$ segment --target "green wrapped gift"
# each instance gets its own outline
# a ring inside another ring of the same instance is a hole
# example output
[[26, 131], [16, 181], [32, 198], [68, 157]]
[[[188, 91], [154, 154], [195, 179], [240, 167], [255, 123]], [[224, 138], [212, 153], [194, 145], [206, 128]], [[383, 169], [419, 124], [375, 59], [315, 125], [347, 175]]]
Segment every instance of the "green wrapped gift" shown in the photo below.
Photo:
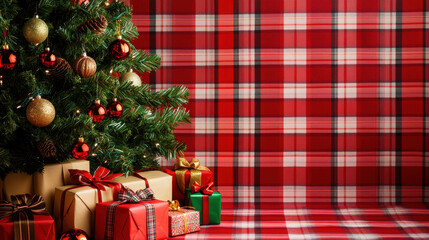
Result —
[[221, 194], [217, 191], [211, 190], [212, 186], [207, 186], [203, 187], [197, 186], [196, 189], [194, 184], [189, 192], [188, 199], [191, 206], [195, 207], [195, 210], [200, 212], [200, 225], [209, 225], [220, 224], [221, 220]]

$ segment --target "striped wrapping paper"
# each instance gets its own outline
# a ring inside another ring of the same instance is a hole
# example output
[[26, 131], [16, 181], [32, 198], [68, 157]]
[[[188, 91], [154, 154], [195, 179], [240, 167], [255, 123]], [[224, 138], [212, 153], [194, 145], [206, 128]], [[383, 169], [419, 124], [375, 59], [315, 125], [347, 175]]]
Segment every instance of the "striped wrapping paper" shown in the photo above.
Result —
[[[186, 158], [196, 157], [215, 173], [215, 185], [223, 195], [223, 224], [217, 228], [204, 229], [195, 237], [216, 234], [220, 238], [232, 238], [257, 239], [270, 236], [270, 229], [277, 227], [282, 234], [292, 230], [304, 235], [295, 239], [313, 239], [324, 238], [317, 226], [324, 217], [341, 230], [338, 234], [347, 238], [348, 234], [363, 234], [371, 240], [382, 235], [364, 210], [355, 215], [343, 215], [338, 206], [346, 204], [380, 204], [373, 216], [379, 216], [386, 226], [399, 228], [398, 236], [408, 236], [408, 225], [428, 233], [429, 217], [411, 217], [412, 209], [400, 210], [398, 218], [383, 207], [390, 204], [420, 203], [428, 202], [429, 193], [427, 115], [429, 111], [426, 58], [428, 39], [428, 2], [421, 0], [156, 0], [131, 0], [134, 10], [133, 22], [137, 25], [140, 36], [134, 43], [137, 48], [146, 49], [162, 56], [162, 68], [155, 73], [142, 75], [143, 81], [150, 84], [156, 90], [179, 84], [187, 86], [191, 93], [189, 108], [193, 123], [176, 129], [176, 136], [188, 143]], [[326, 214], [309, 210], [290, 223], [284, 206], [295, 206], [296, 211], [307, 211], [293, 204], [305, 204], [312, 206], [327, 205]], [[351, 221], [362, 221], [363, 225], [355, 224], [360, 231], [346, 230]], [[268, 221], [279, 221], [279, 226], [264, 224], [265, 215]], [[164, 166], [172, 166], [173, 162], [162, 161]]]

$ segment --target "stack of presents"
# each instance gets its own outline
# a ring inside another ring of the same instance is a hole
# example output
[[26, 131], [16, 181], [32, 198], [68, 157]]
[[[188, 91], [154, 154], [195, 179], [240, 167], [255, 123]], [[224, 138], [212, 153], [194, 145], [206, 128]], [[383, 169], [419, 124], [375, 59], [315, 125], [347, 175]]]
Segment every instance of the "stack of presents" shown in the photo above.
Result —
[[3, 199], [0, 203], [0, 239], [4, 240], [21, 239], [82, 239], [163, 239], [199, 231], [201, 225], [220, 224], [221, 216], [221, 195], [213, 186], [213, 173], [207, 168], [200, 165], [198, 160], [194, 159], [190, 162], [183, 158], [179, 158], [173, 169], [167, 169], [163, 172], [156, 169], [143, 169], [126, 176], [122, 174], [114, 174], [104, 167], [98, 167], [94, 174], [89, 173], [89, 161], [72, 160], [57, 164], [47, 165], [42, 173], [37, 173], [31, 176], [23, 173], [10, 173], [0, 184], [0, 195]]

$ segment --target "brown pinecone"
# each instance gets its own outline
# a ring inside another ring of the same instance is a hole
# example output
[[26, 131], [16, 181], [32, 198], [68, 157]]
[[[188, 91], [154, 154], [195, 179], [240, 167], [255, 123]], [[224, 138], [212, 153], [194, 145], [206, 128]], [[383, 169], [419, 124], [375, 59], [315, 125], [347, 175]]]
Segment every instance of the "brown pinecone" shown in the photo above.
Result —
[[88, 29], [92, 31], [93, 33], [98, 35], [104, 33], [107, 27], [108, 23], [107, 19], [102, 15], [99, 16], [95, 18], [91, 19], [90, 19], [81, 24], [78, 28], [78, 30], [82, 33], [87, 33], [87, 31]]
[[71, 67], [67, 61], [65, 59], [61, 58], [57, 58], [57, 62], [55, 66], [51, 69], [49, 70], [48, 75], [58, 79], [60, 78], [64, 78], [65, 75], [67, 71], [71, 69]]
[[47, 141], [37, 142], [36, 145], [38, 150], [43, 157], [54, 157], [56, 154], [57, 149], [56, 148], [52, 140], [45, 140]]

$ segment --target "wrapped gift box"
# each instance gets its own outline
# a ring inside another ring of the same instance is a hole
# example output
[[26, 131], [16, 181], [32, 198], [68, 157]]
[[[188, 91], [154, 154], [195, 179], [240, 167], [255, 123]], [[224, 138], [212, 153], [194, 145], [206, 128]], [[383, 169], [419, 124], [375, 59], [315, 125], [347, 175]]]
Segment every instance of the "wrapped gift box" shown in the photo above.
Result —
[[[95, 218], [94, 212], [98, 201], [98, 190], [88, 186], [81, 187], [73, 189], [67, 191], [64, 198], [64, 212], [62, 218], [63, 227], [61, 232], [61, 222], [60, 218], [61, 214], [61, 197], [64, 190], [74, 186], [74, 185], [57, 187], [55, 191], [55, 196], [54, 217], [56, 220], [56, 232], [60, 233], [68, 231], [74, 228], [78, 228], [84, 230], [90, 237], [93, 236], [92, 231]], [[141, 186], [142, 183], [133, 178], [128, 177], [128, 178], [121, 176], [119, 182], [125, 186], [134, 189], [138, 189], [137, 185]], [[103, 202], [112, 201], [114, 200], [114, 190], [108, 186], [105, 191], [101, 191]]]
[[[156, 239], [166, 239], [168, 236], [168, 202], [157, 200], [152, 200], [150, 201], [144, 201], [140, 203], [127, 203], [119, 205], [115, 208], [113, 227], [113, 239], [118, 240], [126, 240], [137, 239], [142, 240], [147, 239], [147, 231], [146, 208], [142, 203], [149, 203], [153, 204], [155, 208], [156, 234]], [[96, 210], [96, 214], [95, 239], [98, 240], [105, 240], [105, 234], [107, 214], [107, 207], [116, 201], [109, 202], [97, 203]]]
[[11, 173], [7, 174], [7, 175], [3, 181], [3, 195], [4, 199], [10, 202], [11, 200], [10, 196], [13, 195], [23, 194], [26, 193], [33, 194], [33, 184], [32, 175], [31, 175], [24, 173], [19, 172], [17, 173]]
[[33, 174], [33, 187], [34, 193], [41, 195], [44, 199], [46, 204], [46, 208], [48, 212], [52, 214], [53, 212], [55, 189], [57, 187], [71, 184], [69, 169], [77, 169], [89, 171], [90, 167], [89, 161], [83, 160], [76, 160], [68, 160], [64, 162], [55, 164], [49, 164], [44, 167], [44, 171], [41, 173], [37, 173]]
[[49, 216], [45, 208], [45, 204], [43, 198], [38, 195], [32, 195], [27, 193], [25, 194], [18, 194], [11, 197], [12, 201], [9, 202], [5, 201], [0, 202], [0, 239], [5, 240], [24, 239], [51, 240], [55, 240], [55, 236], [54, 221], [51, 216]]
[[[45, 215], [34, 215], [34, 223], [35, 239], [40, 240], [55, 240], [55, 232], [54, 221], [51, 216]], [[5, 240], [14, 240], [14, 222], [12, 221], [12, 217], [8, 217], [0, 220], [0, 239]]]
[[153, 190], [156, 199], [165, 201], [172, 200], [172, 176], [161, 171], [146, 171], [137, 173], [135, 173], [147, 179], [151, 189]]
[[201, 192], [191, 193], [189, 196], [191, 206], [195, 207], [195, 210], [199, 211], [200, 215], [200, 225], [216, 224], [220, 224], [221, 220], [221, 194], [217, 191], [213, 191], [212, 195], [208, 195], [200, 193]]
[[[99, 167], [95, 172], [93, 177], [89, 172], [80, 170], [69, 170], [74, 172], [71, 178], [79, 180], [81, 185], [71, 185], [56, 187], [55, 191], [54, 214], [56, 230], [57, 234], [61, 234], [75, 228], [81, 229], [87, 233], [90, 237], [93, 236], [96, 203], [114, 200], [115, 189], [104, 185], [107, 184], [111, 185], [116, 183], [110, 180], [122, 174], [113, 174], [109, 175], [109, 170], [102, 167]], [[136, 182], [126, 178], [122, 183], [124, 186], [135, 187]], [[104, 190], [95, 189], [95, 185], [99, 187]]]
[[[96, 204], [98, 201], [98, 190], [88, 186], [81, 187], [69, 190], [65, 193], [64, 202], [64, 211], [61, 217], [61, 203], [62, 193], [67, 189], [76, 185], [65, 186], [57, 187], [55, 191], [55, 199], [54, 208], [55, 228], [57, 233], [60, 234], [75, 228], [81, 229], [86, 232], [90, 236], [92, 236], [92, 232], [94, 220], [93, 214], [95, 210]], [[106, 191], [101, 191], [102, 195], [102, 201], [112, 201], [114, 192], [112, 188], [106, 186]]]
[[181, 209], [177, 211], [172, 211], [171, 209], [168, 213], [169, 219], [169, 236], [176, 236], [185, 234], [199, 231], [200, 229], [200, 221], [199, 212], [197, 211], [181, 208]]
[[[174, 170], [166, 169], [165, 172], [172, 176], [172, 183], [173, 189], [172, 194], [173, 199], [177, 199], [183, 205], [188, 205], [185, 201], [185, 196], [187, 196], [186, 189], [190, 188], [191, 185], [196, 181], [202, 185], [207, 185], [208, 183], [213, 181], [213, 173], [209, 170], [197, 170], [191, 168], [185, 171], [185, 169], [177, 166], [178, 170]], [[179, 157], [178, 162], [183, 161], [181, 162], [187, 161]], [[193, 159], [193, 161], [198, 161], [197, 159]], [[178, 163], [175, 164], [178, 165]]]

